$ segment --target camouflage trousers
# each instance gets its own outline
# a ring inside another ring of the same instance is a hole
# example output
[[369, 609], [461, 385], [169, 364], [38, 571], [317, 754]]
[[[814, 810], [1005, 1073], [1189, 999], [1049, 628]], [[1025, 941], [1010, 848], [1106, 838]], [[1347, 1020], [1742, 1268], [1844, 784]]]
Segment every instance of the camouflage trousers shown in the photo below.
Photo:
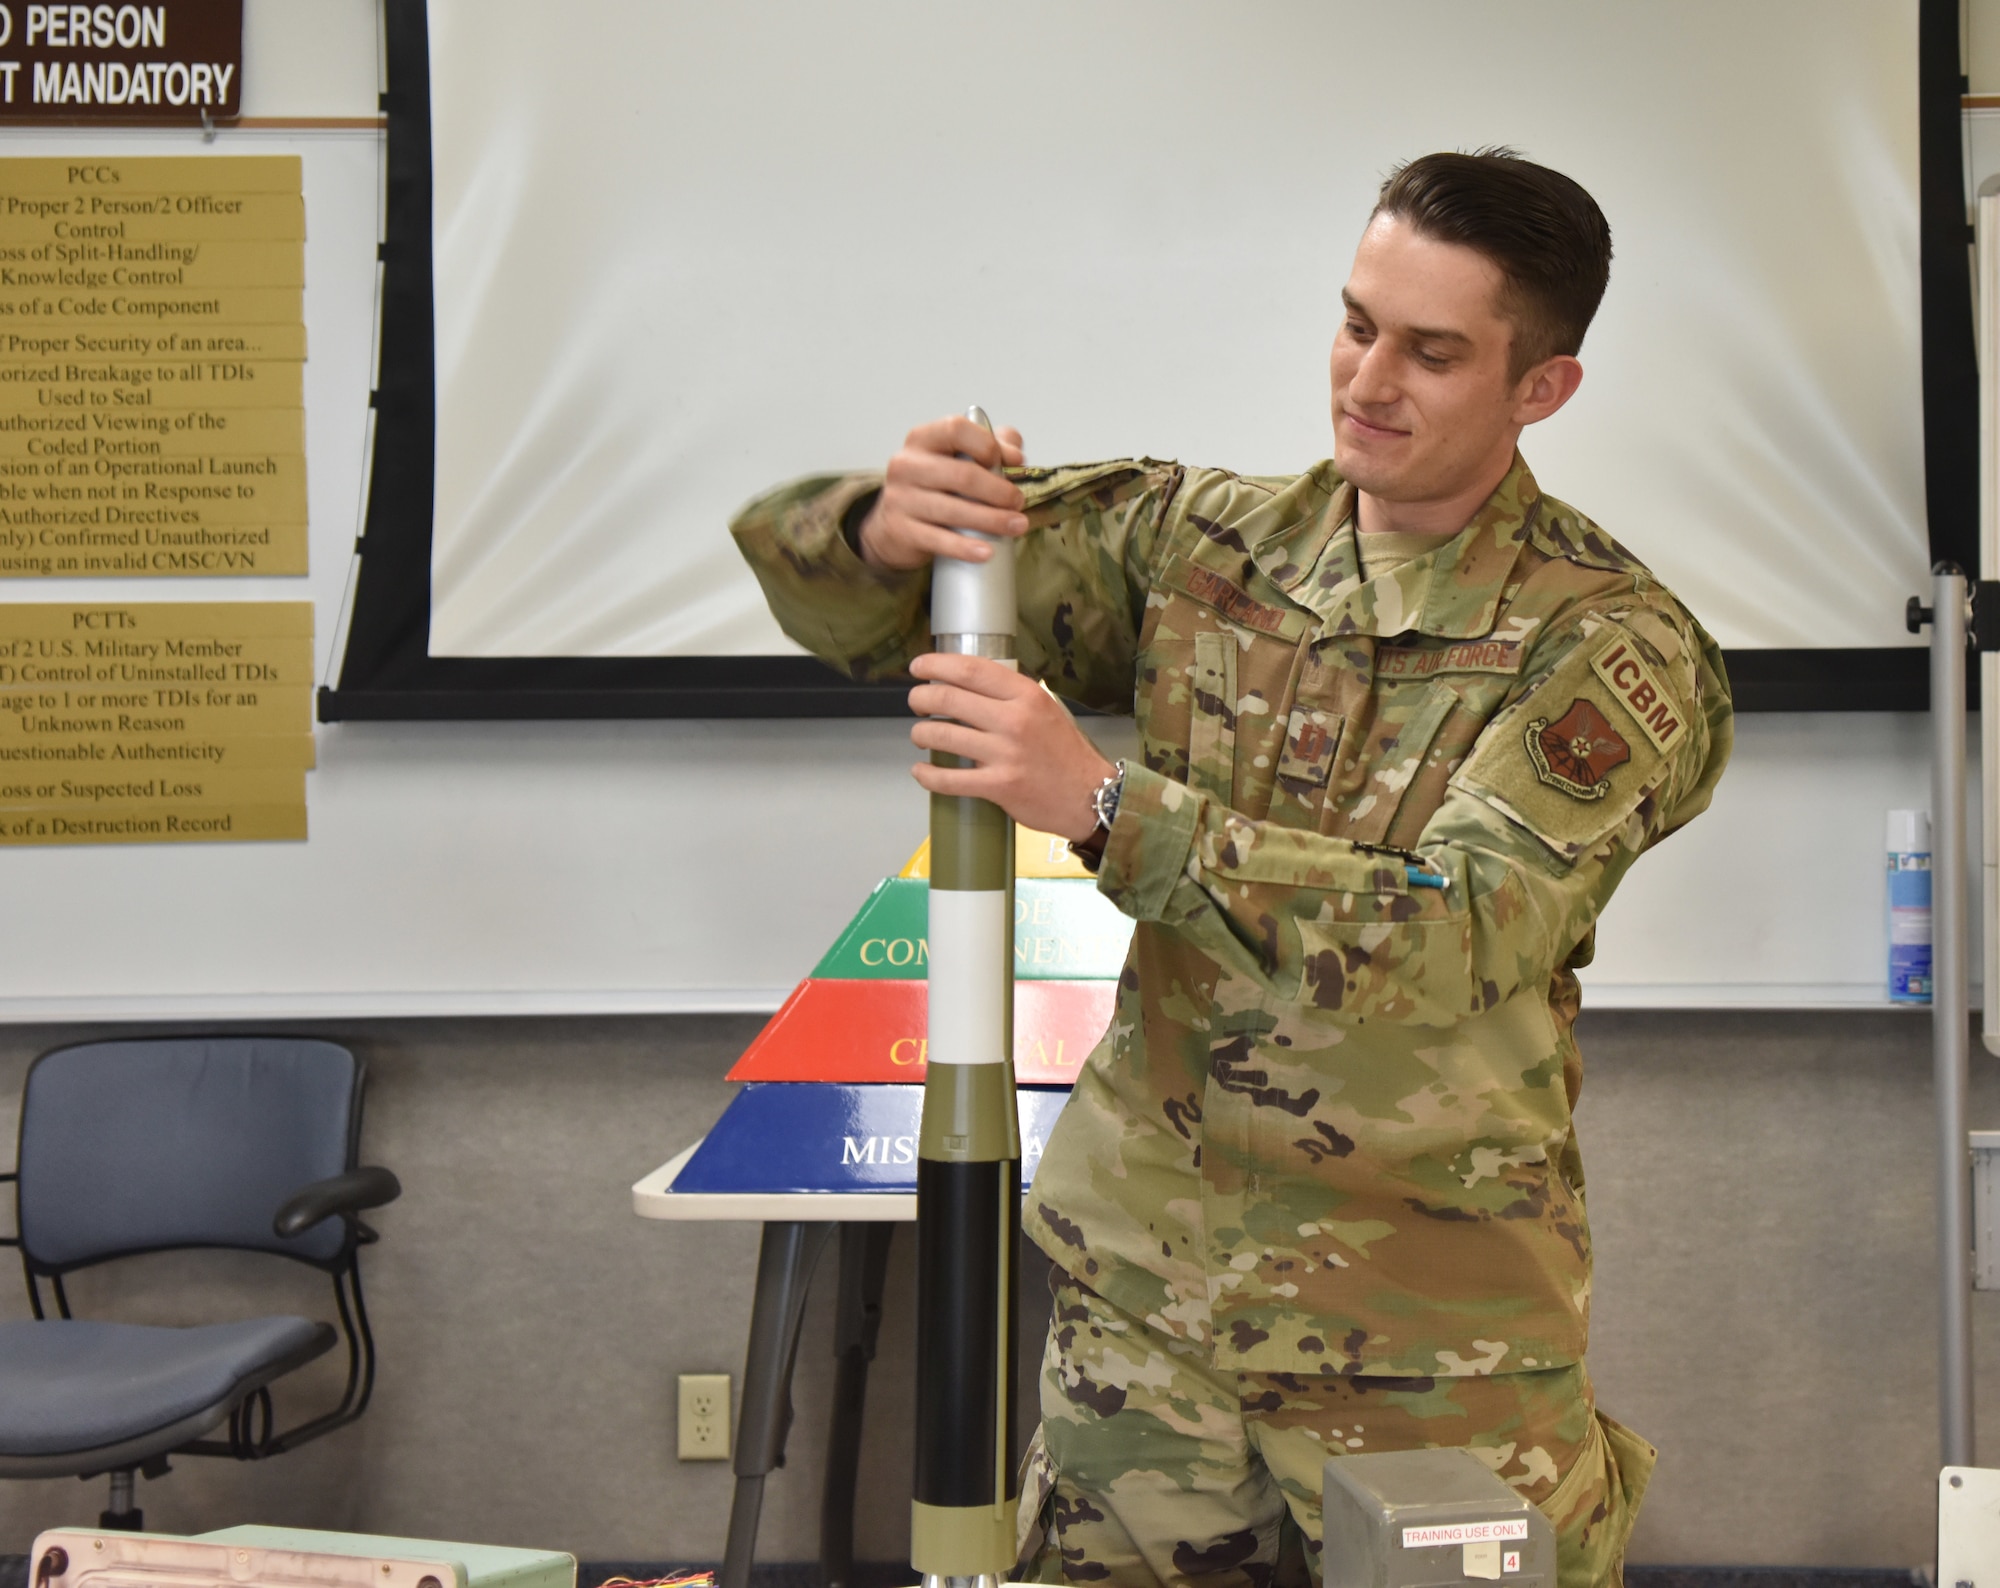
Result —
[[1042, 1423], [1025, 1461], [1021, 1489], [1025, 1580], [1085, 1584], [1198, 1584], [1205, 1588], [1300, 1588], [1320, 1582], [1320, 1515], [1324, 1460], [1330, 1454], [1447, 1446], [1468, 1448], [1548, 1516], [1557, 1534], [1560, 1588], [1622, 1585], [1623, 1550], [1655, 1459], [1653, 1447], [1598, 1411], [1584, 1365], [1542, 1372], [1426, 1379], [1219, 1372], [1199, 1345], [1160, 1334], [1059, 1273], [1041, 1384]]

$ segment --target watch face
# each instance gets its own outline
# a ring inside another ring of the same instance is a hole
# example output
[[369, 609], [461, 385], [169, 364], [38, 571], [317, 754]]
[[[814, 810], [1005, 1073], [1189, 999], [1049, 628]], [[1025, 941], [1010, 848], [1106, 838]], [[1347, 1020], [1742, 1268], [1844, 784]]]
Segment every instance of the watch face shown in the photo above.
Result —
[[1122, 761], [1112, 776], [1105, 779], [1092, 794], [1093, 810], [1100, 828], [1108, 831], [1116, 817], [1124, 772]]

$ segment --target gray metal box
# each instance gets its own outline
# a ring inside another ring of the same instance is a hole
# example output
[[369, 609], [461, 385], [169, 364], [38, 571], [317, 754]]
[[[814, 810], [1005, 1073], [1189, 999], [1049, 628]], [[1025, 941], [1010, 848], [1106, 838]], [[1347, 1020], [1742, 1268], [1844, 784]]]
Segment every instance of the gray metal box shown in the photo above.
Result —
[[1442, 1449], [1344, 1456], [1328, 1459], [1324, 1471], [1323, 1527], [1324, 1588], [1450, 1588], [1483, 1582], [1498, 1582], [1509, 1588], [1556, 1588], [1555, 1534], [1544, 1515], [1464, 1449]]
[[1973, 1288], [1984, 1291], [2000, 1290], [2000, 1131], [1972, 1131], [1968, 1133], [1973, 1181], [1973, 1231], [1974, 1247]]

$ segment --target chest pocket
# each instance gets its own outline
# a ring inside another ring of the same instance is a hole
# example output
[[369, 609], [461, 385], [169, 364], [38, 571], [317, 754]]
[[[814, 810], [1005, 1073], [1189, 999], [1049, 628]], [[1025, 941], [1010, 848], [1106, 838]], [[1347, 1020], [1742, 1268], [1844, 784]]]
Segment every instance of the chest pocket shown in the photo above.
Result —
[[1273, 594], [1258, 588], [1249, 563], [1223, 571], [1175, 556], [1149, 596], [1140, 641], [1138, 703], [1147, 765], [1248, 816], [1263, 817], [1271, 805], [1275, 766], [1283, 757], [1311, 615], [1299, 608], [1277, 605]]
[[1338, 794], [1327, 803], [1321, 831], [1363, 842], [1382, 842], [1395, 825], [1399, 841], [1409, 841], [1408, 827], [1420, 828], [1431, 812], [1410, 810], [1410, 821], [1398, 820], [1441, 727], [1459, 704], [1457, 692], [1447, 685], [1436, 683], [1404, 686], [1375, 698], [1368, 722], [1355, 722], [1338, 750]]
[[1237, 664], [1240, 647], [1233, 634], [1226, 632], [1203, 632], [1195, 635], [1190, 673], [1191, 709], [1188, 780], [1191, 787], [1227, 803], [1232, 799], [1236, 744]]

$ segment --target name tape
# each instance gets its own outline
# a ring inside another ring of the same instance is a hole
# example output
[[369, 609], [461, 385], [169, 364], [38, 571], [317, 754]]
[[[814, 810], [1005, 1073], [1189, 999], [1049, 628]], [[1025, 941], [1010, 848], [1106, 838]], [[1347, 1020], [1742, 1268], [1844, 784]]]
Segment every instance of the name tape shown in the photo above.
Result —
[[1408, 1549], [1510, 1540], [1525, 1540], [1529, 1534], [1527, 1517], [1517, 1518], [1427, 1526], [1407, 1527], [1402, 1530], [1402, 1547]]
[[1188, 570], [1184, 586], [1188, 593], [1225, 616], [1253, 629], [1274, 634], [1281, 632], [1285, 626], [1286, 612], [1257, 600], [1222, 576], [1205, 568], [1195, 567]]

